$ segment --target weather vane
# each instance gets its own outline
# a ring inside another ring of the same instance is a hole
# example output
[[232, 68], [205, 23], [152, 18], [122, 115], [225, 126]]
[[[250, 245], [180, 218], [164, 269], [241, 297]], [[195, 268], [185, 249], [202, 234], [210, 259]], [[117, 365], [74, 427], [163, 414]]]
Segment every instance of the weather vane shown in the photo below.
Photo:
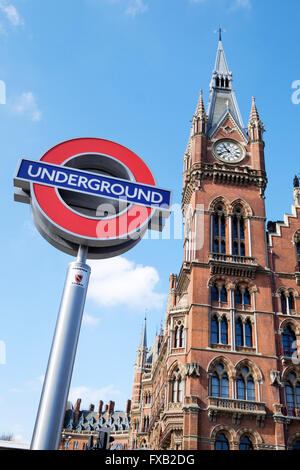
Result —
[[219, 35], [219, 41], [222, 41], [222, 32], [227, 32], [224, 28], [223, 30], [220, 24], [219, 27], [217, 30], [214, 30], [215, 35], [217, 32]]

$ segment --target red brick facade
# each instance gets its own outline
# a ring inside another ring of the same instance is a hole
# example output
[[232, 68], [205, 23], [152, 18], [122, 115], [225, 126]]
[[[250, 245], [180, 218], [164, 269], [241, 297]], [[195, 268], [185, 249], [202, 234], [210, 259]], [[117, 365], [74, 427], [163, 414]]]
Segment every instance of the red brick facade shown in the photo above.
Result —
[[264, 194], [267, 181], [264, 156], [263, 126], [253, 98], [247, 132], [243, 127], [232, 87], [232, 75], [228, 69], [222, 44], [220, 40], [210, 91], [210, 102], [207, 114], [201, 93], [192, 124], [190, 137], [184, 159], [182, 204], [185, 226], [184, 259], [180, 273], [170, 277], [170, 290], [164, 330], [157, 336], [150, 358], [145, 344], [139, 346], [134, 379], [129, 448], [147, 447], [153, 449], [209, 450], [220, 448], [235, 450], [242, 448], [284, 450], [300, 444], [300, 366], [297, 359], [300, 354], [300, 271], [300, 191], [296, 179], [291, 215], [284, 215], [283, 222], [269, 223], [267, 232]]

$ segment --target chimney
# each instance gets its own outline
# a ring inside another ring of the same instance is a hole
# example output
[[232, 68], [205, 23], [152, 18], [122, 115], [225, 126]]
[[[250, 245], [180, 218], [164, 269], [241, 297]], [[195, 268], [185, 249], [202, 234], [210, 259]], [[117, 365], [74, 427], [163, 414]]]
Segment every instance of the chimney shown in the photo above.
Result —
[[130, 414], [131, 408], [131, 400], [127, 400], [126, 407], [126, 413], [127, 415]]
[[93, 412], [95, 407], [94, 404], [90, 404], [89, 409], [90, 412]]
[[102, 413], [103, 405], [103, 401], [101, 400], [99, 401], [98, 412], [98, 419], [101, 417]]
[[74, 409], [74, 421], [77, 422], [79, 418], [80, 411], [81, 399], [79, 399], [81, 398], [77, 399]]
[[108, 410], [108, 415], [112, 415], [114, 413], [114, 409], [115, 403], [114, 401], [109, 401]]

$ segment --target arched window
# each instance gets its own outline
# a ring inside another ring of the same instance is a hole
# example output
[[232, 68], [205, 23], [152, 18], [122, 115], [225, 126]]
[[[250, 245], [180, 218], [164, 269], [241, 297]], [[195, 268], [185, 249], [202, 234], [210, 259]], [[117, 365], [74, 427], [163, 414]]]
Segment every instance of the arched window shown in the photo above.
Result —
[[214, 238], [213, 251], [216, 253], [220, 253], [225, 254], [226, 252], [226, 221], [224, 209], [222, 205], [218, 205], [215, 212], [213, 220], [214, 220], [214, 226], [213, 230]]
[[242, 320], [239, 318], [236, 322], [236, 329], [235, 327], [236, 333], [236, 345], [239, 346], [243, 346], [244, 344], [243, 331], [243, 327]]
[[242, 293], [239, 287], [238, 286], [235, 290], [235, 302], [237, 305], [241, 305], [243, 301], [243, 298]]
[[173, 403], [182, 402], [183, 394], [183, 382], [180, 373], [179, 369], [177, 369], [174, 373], [173, 379], [172, 382], [172, 401]]
[[244, 436], [240, 441], [239, 450], [247, 450], [245, 451], [253, 450], [253, 445], [251, 441], [248, 436]]
[[237, 383], [237, 398], [241, 400], [254, 401], [255, 401], [255, 386], [253, 378], [251, 373], [248, 367], [244, 366], [240, 372], [238, 376]]
[[291, 292], [290, 291], [288, 299], [289, 311], [291, 314], [291, 311], [295, 310], [295, 303], [294, 294]]
[[284, 330], [282, 336], [282, 340], [284, 356], [288, 357], [292, 357], [296, 352], [297, 354], [296, 336], [294, 332], [291, 327], [292, 326], [287, 326]]
[[177, 325], [176, 325], [174, 333], [174, 348], [179, 348], [183, 347], [184, 341], [184, 330], [183, 325], [179, 324]]
[[235, 290], [235, 304], [237, 305], [241, 305], [242, 307], [247, 306], [251, 306], [251, 295], [249, 289], [244, 287], [240, 288], [238, 285]]
[[293, 416], [300, 417], [300, 382], [297, 377], [295, 372], [290, 372], [288, 379], [285, 384], [285, 393], [287, 413], [289, 416]]
[[219, 323], [218, 319], [216, 315], [215, 314], [212, 318], [211, 333], [212, 336], [211, 340], [213, 344], [218, 344], [219, 342]]
[[245, 250], [245, 223], [244, 218], [242, 212], [242, 208], [239, 206], [235, 209], [232, 221], [232, 237], [233, 255], [244, 256], [246, 255]]
[[281, 304], [281, 308], [282, 314], [287, 314], [287, 301], [285, 293], [282, 290], [280, 297]]
[[229, 398], [229, 382], [228, 375], [223, 364], [218, 364], [218, 365], [211, 378], [211, 395], [212, 397], [216, 397]]
[[251, 321], [248, 319], [245, 324], [245, 344], [247, 347], [251, 347], [253, 346], [252, 341], [252, 328]]
[[218, 315], [213, 315], [211, 323], [211, 343], [214, 344], [222, 344], [227, 345], [228, 343], [228, 323], [226, 317], [222, 317], [221, 321], [217, 316]]
[[215, 450], [229, 450], [229, 443], [224, 433], [219, 433], [217, 436], [215, 443]]
[[228, 343], [228, 323], [226, 317], [223, 317], [221, 321], [221, 344], [227, 345]]
[[216, 284], [214, 285], [213, 285], [212, 289], [211, 293], [212, 291], [212, 301], [215, 302], [219, 302], [219, 290]]
[[227, 294], [227, 290], [224, 284], [222, 287], [216, 283], [212, 286], [211, 291], [211, 298], [212, 302], [225, 303], [227, 303], [228, 299]]
[[179, 339], [179, 347], [183, 347], [184, 345], [184, 328], [182, 324], [180, 328]]

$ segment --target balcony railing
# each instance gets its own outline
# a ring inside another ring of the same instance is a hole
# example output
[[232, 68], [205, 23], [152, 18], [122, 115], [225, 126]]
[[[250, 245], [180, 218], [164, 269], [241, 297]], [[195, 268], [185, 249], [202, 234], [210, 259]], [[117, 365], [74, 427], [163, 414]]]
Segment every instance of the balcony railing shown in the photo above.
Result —
[[258, 267], [257, 260], [256, 258], [236, 255], [230, 254], [226, 254], [210, 252], [209, 255], [209, 263], [212, 275], [217, 274], [233, 275], [240, 277], [246, 277], [253, 278]]
[[210, 260], [229, 263], [234, 263], [252, 265], [257, 266], [256, 259], [257, 258], [228, 254], [216, 253], [212, 252], [210, 253], [209, 254], [209, 260]]
[[208, 397], [208, 409], [212, 409], [221, 411], [236, 412], [254, 414], [266, 414], [265, 404], [260, 402], [249, 401], [234, 399], [214, 397]]
[[283, 407], [283, 411], [284, 415], [291, 417], [293, 417], [300, 418], [300, 409], [299, 407], [289, 406], [285, 406], [287, 407]]

